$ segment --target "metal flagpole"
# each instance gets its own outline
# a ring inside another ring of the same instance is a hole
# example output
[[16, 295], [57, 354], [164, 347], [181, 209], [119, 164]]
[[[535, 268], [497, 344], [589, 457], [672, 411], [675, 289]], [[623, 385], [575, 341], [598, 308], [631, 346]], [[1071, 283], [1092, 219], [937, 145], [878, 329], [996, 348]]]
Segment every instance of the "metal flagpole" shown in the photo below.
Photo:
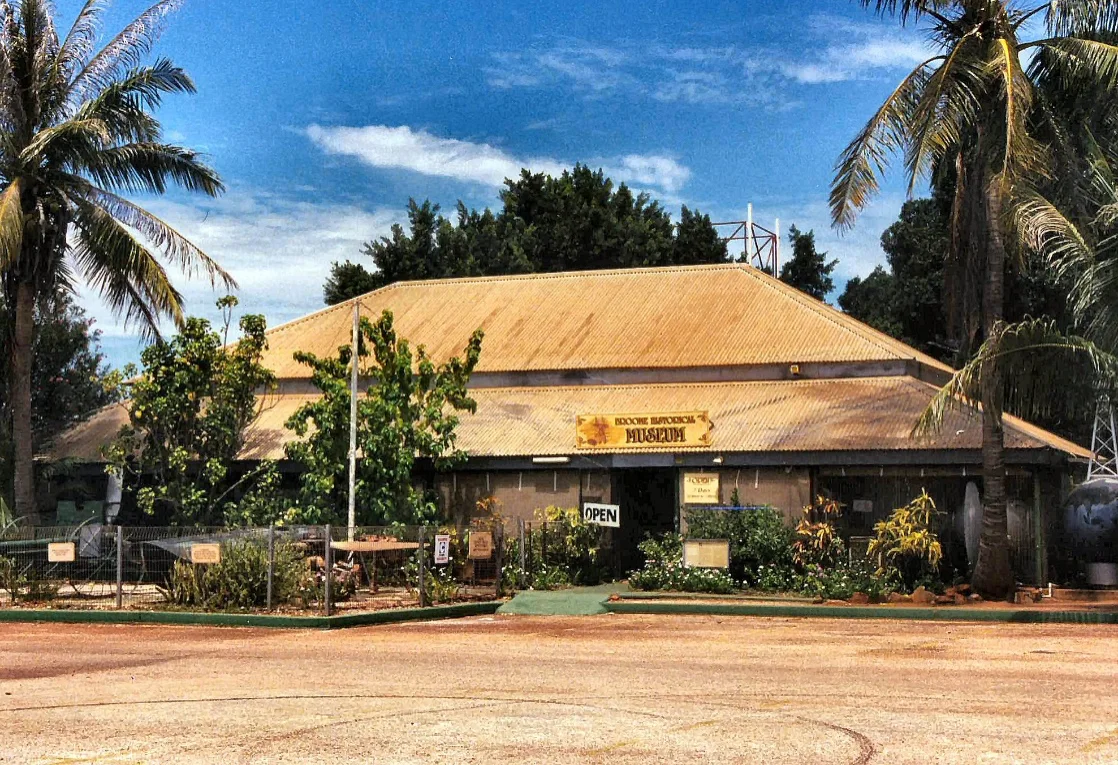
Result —
[[358, 357], [359, 335], [359, 302], [355, 299], [353, 309], [351, 357], [351, 383], [349, 461], [348, 484], [348, 540], [353, 541], [355, 521], [355, 487], [356, 453], [357, 402], [358, 388]]

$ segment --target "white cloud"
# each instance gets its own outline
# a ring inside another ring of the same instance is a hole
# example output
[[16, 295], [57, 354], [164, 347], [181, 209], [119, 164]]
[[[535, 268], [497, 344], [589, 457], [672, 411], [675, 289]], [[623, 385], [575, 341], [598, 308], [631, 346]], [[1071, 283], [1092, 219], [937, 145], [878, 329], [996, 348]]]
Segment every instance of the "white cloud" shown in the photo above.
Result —
[[414, 130], [407, 126], [392, 127], [381, 125], [358, 127], [326, 127], [311, 125], [306, 129], [307, 136], [326, 153], [354, 157], [373, 167], [403, 169], [426, 175], [446, 177], [496, 186], [502, 184], [505, 178], [516, 178], [524, 166], [536, 171], [554, 174], [562, 171], [562, 165], [550, 159], [532, 158], [517, 159], [493, 145], [438, 137], [422, 130]]
[[521, 51], [506, 51], [493, 54], [494, 65], [484, 69], [489, 84], [498, 89], [566, 87], [589, 98], [622, 97], [647, 97], [663, 102], [698, 104], [749, 104], [778, 109], [786, 107], [789, 86], [815, 85], [886, 76], [911, 68], [929, 57], [929, 47], [918, 31], [873, 23], [856, 23], [837, 16], [818, 14], [808, 18], [801, 44], [794, 48], [742, 45], [683, 46], [671, 47], [660, 44], [617, 43], [610, 47], [564, 39], [551, 47], [537, 46]]
[[[322, 308], [322, 287], [333, 261], [359, 260], [362, 243], [388, 233], [392, 223], [405, 218], [403, 210], [379, 209], [371, 210], [349, 204], [300, 202], [260, 192], [237, 191], [217, 200], [206, 200], [196, 205], [162, 199], [148, 200], [144, 204], [215, 258], [237, 280], [241, 311], [265, 314], [270, 327]], [[201, 278], [190, 280], [171, 270], [172, 277], [185, 298], [188, 313], [217, 319], [214, 301], [222, 294]], [[83, 289], [80, 299], [108, 338], [136, 335], [138, 329], [125, 327], [95, 294]]]
[[[505, 179], [518, 177], [522, 168], [557, 175], [574, 163], [548, 157], [518, 157], [492, 144], [438, 137], [426, 131], [403, 126], [326, 127], [312, 124], [306, 130], [307, 137], [327, 153], [355, 158], [370, 166], [383, 169], [402, 169], [430, 176], [444, 177], [492, 186], [501, 186]], [[623, 156], [589, 161], [590, 166], [600, 166], [613, 180], [648, 186], [670, 193], [680, 190], [690, 177], [691, 171], [672, 157], [658, 154], [631, 154]]]

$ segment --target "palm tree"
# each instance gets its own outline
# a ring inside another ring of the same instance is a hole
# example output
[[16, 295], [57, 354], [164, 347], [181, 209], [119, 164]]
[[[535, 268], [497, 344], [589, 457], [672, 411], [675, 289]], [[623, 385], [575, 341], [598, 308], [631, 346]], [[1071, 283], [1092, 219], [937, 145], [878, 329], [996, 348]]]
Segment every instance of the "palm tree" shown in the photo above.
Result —
[[189, 76], [166, 59], [143, 65], [167, 14], [180, 3], [176, 0], [155, 3], [98, 50], [96, 43], [103, 2], [87, 0], [64, 39], [57, 34], [49, 0], [22, 0], [17, 9], [0, 0], [0, 282], [12, 314], [11, 388], [15, 515], [34, 517], [35, 505], [31, 443], [31, 352], [34, 333], [33, 310], [37, 294], [73, 287], [79, 278], [97, 291], [128, 322], [138, 322], [149, 336], [157, 333], [160, 318], [183, 319], [182, 298], [169, 279], [161, 258], [191, 274], [199, 271], [232, 287], [232, 280], [217, 264], [164, 221], [120, 195], [130, 193], [163, 193], [170, 184], [214, 196], [223, 189], [220, 179], [194, 152], [164, 142], [160, 124], [151, 114], [165, 94], [195, 91]]
[[[1021, 57], [1038, 52], [1062, 78], [1112, 86], [1118, 78], [1118, 48], [1099, 39], [1118, 31], [1118, 2], [1055, 0], [1031, 8], [1010, 0], [861, 0], [863, 6], [926, 30], [935, 52], [902, 81], [840, 157], [830, 199], [834, 225], [844, 229], [853, 225], [858, 212], [877, 190], [880, 178], [895, 153], [902, 153], [910, 191], [937, 168], [954, 170], [957, 188], [952, 206], [952, 268], [962, 289], [951, 290], [956, 314], [961, 316], [964, 347], [972, 347], [1002, 321], [1007, 244], [1025, 246], [1010, 223], [1023, 200], [1037, 200], [1036, 186], [1048, 175], [1049, 149], [1033, 121], [1037, 71], [1026, 71]], [[979, 376], [978, 399], [982, 407], [983, 523], [973, 586], [986, 597], [1004, 597], [1014, 585], [1008, 551], [1003, 427], [1004, 379], [995, 365]], [[1044, 27], [1041, 37], [1025, 39], [1033, 26]]]

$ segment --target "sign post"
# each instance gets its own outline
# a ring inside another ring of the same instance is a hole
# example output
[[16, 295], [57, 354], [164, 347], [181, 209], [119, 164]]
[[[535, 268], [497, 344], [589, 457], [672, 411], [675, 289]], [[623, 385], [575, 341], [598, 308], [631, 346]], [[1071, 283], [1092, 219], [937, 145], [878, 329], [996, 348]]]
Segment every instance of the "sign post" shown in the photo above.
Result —
[[611, 504], [591, 503], [588, 502], [583, 504], [583, 520], [589, 524], [616, 528], [620, 528], [620, 506]]

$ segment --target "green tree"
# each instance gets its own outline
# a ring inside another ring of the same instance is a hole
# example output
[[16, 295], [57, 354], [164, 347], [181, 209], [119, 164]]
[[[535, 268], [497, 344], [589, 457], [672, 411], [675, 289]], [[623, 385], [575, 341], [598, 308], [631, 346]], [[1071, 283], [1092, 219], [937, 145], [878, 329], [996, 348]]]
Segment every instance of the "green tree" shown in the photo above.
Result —
[[214, 196], [223, 188], [216, 174], [191, 151], [164, 142], [158, 121], [151, 114], [166, 93], [192, 92], [195, 86], [183, 71], [162, 58], [149, 67], [140, 64], [153, 44], [164, 16], [177, 5], [176, 0], [158, 2], [98, 50], [95, 44], [103, 7], [97, 0], [86, 0], [66, 37], [58, 36], [47, 0], [22, 0], [16, 8], [0, 2], [0, 285], [11, 311], [9, 372], [13, 439], [21, 446], [14, 453], [15, 514], [32, 517], [35, 511], [32, 457], [32, 379], [36, 298], [70, 287], [76, 277], [82, 279], [119, 312], [154, 333], [161, 315], [182, 321], [181, 300], [156, 253], [189, 271], [201, 270], [213, 279], [231, 280], [212, 260], [160, 219], [117, 194], [135, 192], [162, 194], [170, 183]]
[[[955, 168], [956, 194], [952, 204], [952, 262], [962, 275], [959, 301], [964, 346], [975, 347], [982, 332], [990, 333], [1004, 318], [1007, 242], [1016, 246], [1018, 229], [1006, 224], [1036, 193], [1036, 185], [1047, 173], [1047, 148], [1031, 121], [1037, 71], [1025, 72], [1021, 57], [1036, 49], [1041, 59], [1067, 75], [1113, 87], [1118, 71], [1118, 49], [1098, 37], [1118, 31], [1118, 13], [1113, 2], [1047, 3], [1029, 9], [1003, 0], [862, 0], [862, 6], [874, 6], [877, 12], [919, 25], [939, 50], [904, 79], [841, 155], [831, 194], [832, 217], [836, 226], [849, 227], [878, 186], [878, 180], [895, 152], [902, 152], [912, 189], [935, 168]], [[984, 514], [978, 561], [972, 578], [975, 589], [987, 597], [1003, 597], [1014, 585], [1008, 550], [1003, 425], [1004, 381], [997, 366], [990, 366], [982, 380]], [[1044, 37], [1033, 40], [1023, 40], [1029, 21], [1043, 13]]]
[[363, 251], [376, 268], [371, 272], [352, 262], [334, 263], [323, 292], [329, 305], [397, 281], [505, 274], [726, 262], [728, 252], [708, 216], [682, 206], [678, 227], [673, 225], [670, 215], [646, 194], [635, 195], [624, 183], [616, 187], [603, 173], [579, 165], [557, 177], [523, 171], [519, 178], [506, 181], [500, 212], [470, 210], [460, 201], [453, 221], [440, 215], [438, 204], [408, 202], [408, 228], [395, 224], [388, 236], [366, 244]]
[[[459, 465], [467, 455], [456, 446], [457, 411], [475, 412], [476, 404], [466, 391], [469, 378], [479, 360], [483, 331], [475, 331], [461, 355], [436, 366], [421, 345], [413, 351], [407, 340], [396, 335], [391, 312], [386, 311], [376, 323], [361, 319], [359, 357], [370, 362], [360, 370], [361, 378], [374, 380], [357, 404], [357, 446], [361, 455], [357, 463], [355, 490], [358, 525], [411, 524], [435, 520], [436, 506], [414, 482], [416, 463], [428, 459], [438, 471]], [[300, 351], [294, 357], [311, 368], [311, 380], [323, 395], [301, 406], [286, 423], [302, 439], [287, 444], [287, 457], [303, 466], [301, 501], [307, 513], [322, 520], [340, 520], [339, 509], [347, 505], [352, 348], [343, 345], [336, 357], [322, 358]]]
[[172, 525], [203, 526], [222, 524], [236, 491], [251, 488], [253, 480], [269, 469], [267, 464], [238, 476], [230, 470], [244, 444], [246, 429], [260, 412], [260, 394], [274, 387], [275, 375], [261, 364], [266, 342], [264, 317], [247, 313], [238, 321], [242, 337], [230, 346], [224, 345], [236, 300], [228, 296], [218, 302], [226, 321], [220, 334], [204, 319], [189, 317], [178, 334], [169, 340], [158, 340], [147, 347], [141, 355], [142, 372], [127, 368], [120, 374], [120, 387], [129, 401], [129, 421], [103, 453], [112, 468], [124, 477], [125, 488], [134, 491], [141, 511]]
[[816, 249], [813, 231], [802, 232], [793, 224], [789, 230], [789, 240], [792, 246], [792, 257], [783, 264], [779, 276], [780, 280], [819, 300], [823, 300], [835, 288], [831, 275], [838, 263], [837, 259], [826, 260], [827, 253], [820, 253]]

